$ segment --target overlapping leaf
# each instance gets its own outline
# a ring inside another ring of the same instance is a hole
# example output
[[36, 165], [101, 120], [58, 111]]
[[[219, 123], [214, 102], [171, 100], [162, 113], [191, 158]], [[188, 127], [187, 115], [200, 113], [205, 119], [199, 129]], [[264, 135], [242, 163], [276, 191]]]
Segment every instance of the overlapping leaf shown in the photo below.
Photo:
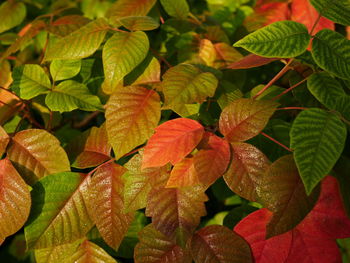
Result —
[[168, 181], [166, 187], [169, 188], [174, 188], [198, 185], [200, 184], [194, 165], [194, 158], [185, 158], [182, 160], [174, 166], [172, 170]]
[[46, 248], [73, 242], [84, 237], [94, 224], [89, 217], [86, 205], [87, 199], [88, 183], [89, 177], [82, 174], [67, 172], [52, 174], [43, 178], [33, 186], [32, 195], [33, 203], [31, 213], [25, 231], [25, 235], [28, 248]]
[[243, 143], [231, 143], [232, 155], [232, 160], [228, 170], [224, 175], [224, 180], [231, 190], [240, 196], [247, 199], [251, 201], [256, 201], [257, 197], [256, 188], [262, 180], [263, 175], [269, 166], [270, 162], [266, 156], [258, 149], [251, 144]]
[[331, 6], [330, 3], [326, 0], [310, 0], [311, 4], [316, 8], [321, 15], [337, 23], [344, 25], [350, 25], [350, 4], [348, 1], [344, 0], [333, 0]]
[[133, 32], [115, 32], [113, 36], [106, 42], [103, 48], [103, 64], [104, 68], [105, 80], [103, 84], [103, 89], [105, 93], [111, 93], [115, 91], [117, 86], [127, 74], [131, 72], [134, 68], [142, 62], [146, 56], [148, 52], [149, 47], [149, 43], [147, 35], [141, 31], [137, 31]]
[[190, 11], [186, 0], [160, 0], [161, 3], [166, 12], [171, 16], [180, 19], [185, 19], [188, 15]]
[[78, 240], [74, 242], [52, 247], [40, 249], [35, 249], [34, 251], [36, 263], [50, 263], [67, 262], [68, 258], [72, 256], [79, 246], [82, 241]]
[[139, 77], [134, 81], [133, 81], [132, 85], [151, 84], [157, 83], [160, 82], [160, 74], [161, 72], [160, 65], [159, 61], [155, 58], [153, 57], [147, 66]]
[[345, 124], [335, 115], [320, 109], [315, 108], [301, 112], [294, 121], [290, 132], [291, 140], [291, 146], [294, 151], [294, 157], [301, 177], [306, 189], [307, 194], [310, 194], [313, 188], [317, 185], [320, 180], [328, 174], [342, 153], [345, 143], [347, 133]]
[[13, 138], [7, 152], [9, 158], [17, 169], [26, 182], [32, 184], [38, 179], [50, 174], [62, 172], [71, 170], [66, 153], [60, 145], [60, 142], [52, 135], [44, 130], [32, 129], [28, 129], [17, 133]]
[[156, 2], [156, 0], [117, 0], [108, 11], [107, 14], [108, 17], [118, 17], [137, 16], [146, 16]]
[[116, 160], [133, 149], [146, 141], [152, 134], [160, 119], [160, 100], [159, 95], [155, 92], [139, 86], [131, 86], [118, 89], [110, 98], [107, 105], [106, 114], [106, 125], [109, 141], [113, 148]]
[[167, 263], [191, 263], [191, 257], [188, 252], [177, 245], [169, 238], [160, 232], [151, 224], [144, 228], [139, 234], [139, 238], [140, 242], [136, 246], [134, 252], [134, 259], [136, 263], [154, 263], [158, 262]]
[[277, 58], [268, 58], [259, 56], [254, 54], [249, 54], [251, 55], [246, 56], [240, 60], [229, 65], [228, 68], [235, 69], [245, 69], [257, 67], [265, 65], [277, 60], [279, 59]]
[[27, 219], [29, 215], [31, 204], [31, 199], [30, 195], [29, 188], [21, 177], [12, 165], [8, 158], [0, 160], [0, 239], [5, 239], [6, 237], [15, 233], [23, 226]]
[[73, 77], [79, 73], [81, 68], [81, 60], [53, 60], [50, 65], [50, 72], [53, 80], [56, 81], [72, 78]]
[[109, 28], [109, 26], [105, 19], [100, 18], [87, 24], [79, 29], [64, 37], [59, 39], [53, 43], [49, 43], [44, 59], [48, 61], [56, 59], [66, 60], [73, 59], [79, 59], [87, 57], [91, 55], [98, 49], [104, 38]]
[[257, 55], [274, 58], [275, 57], [286, 58], [298, 56], [304, 52], [307, 48], [311, 38], [306, 27], [302, 24], [292, 21], [279, 21], [281, 22], [276, 22], [254, 32], [245, 37], [234, 44], [235, 47], [241, 47]]
[[350, 79], [350, 40], [347, 39], [339, 33], [333, 31], [328, 29], [324, 29], [317, 33], [314, 38], [312, 46], [312, 55], [316, 63], [322, 68], [338, 77], [346, 79]]
[[85, 240], [80, 246], [77, 250], [70, 258], [66, 260], [66, 262], [71, 263], [115, 263], [118, 262], [105, 251], [100, 247], [93, 243], [87, 240]]
[[65, 112], [70, 111], [77, 109], [88, 111], [103, 110], [102, 105], [98, 97], [91, 94], [87, 86], [72, 80], [67, 80], [56, 85], [52, 90], [46, 97], [45, 102], [48, 107], [53, 111]]
[[211, 263], [231, 262], [234, 263], [244, 263], [253, 262], [251, 254], [251, 250], [249, 246], [245, 240], [226, 227], [218, 225], [212, 225], [201, 229], [194, 234], [191, 240], [191, 251], [193, 258], [196, 263], [206, 262]]
[[86, 25], [86, 24], [90, 22], [91, 21], [87, 18], [79, 15], [69, 15], [61, 17], [51, 23], [47, 28], [47, 31], [55, 35], [62, 37], [66, 36], [75, 31]]
[[222, 68], [228, 66], [233, 63], [241, 59], [243, 57], [242, 56], [236, 49], [229, 45], [225, 43], [215, 43], [214, 46], [216, 54], [216, 57], [214, 62], [214, 66], [217, 68]]
[[5, 153], [7, 146], [10, 140], [10, 137], [9, 136], [3, 128], [4, 127], [0, 126], [0, 157]]
[[115, 22], [120, 24], [131, 31], [139, 31], [137, 30], [144, 31], [153, 30], [159, 27], [159, 22], [158, 22], [151, 17], [147, 16], [129, 16], [127, 17], [123, 17], [119, 19]]
[[273, 215], [267, 226], [267, 238], [285, 233], [297, 226], [313, 208], [319, 196], [319, 189], [315, 189], [310, 196], [307, 196], [305, 189], [300, 177], [292, 155], [286, 155], [279, 159], [270, 166], [262, 177], [257, 187], [258, 199], [261, 204], [273, 212]]
[[221, 114], [219, 123], [220, 131], [228, 140], [232, 142], [239, 141], [244, 141], [249, 139], [257, 135], [266, 125], [269, 119], [272, 115], [278, 105], [278, 103], [270, 101], [258, 101], [251, 99], [242, 98], [234, 101], [230, 104], [223, 110]]
[[0, 18], [1, 16], [0, 33], [1, 33], [10, 29], [20, 24], [24, 19], [26, 15], [26, 7], [23, 2], [9, 1], [4, 1], [0, 6]]
[[204, 128], [196, 121], [184, 118], [178, 118], [165, 122], [156, 128], [156, 132], [149, 140], [145, 148], [143, 160], [142, 168], [155, 167], [163, 166], [169, 162], [173, 164], [173, 165], [177, 163], [192, 151], [196, 145], [200, 142], [204, 133]]
[[124, 184], [122, 180], [122, 176], [125, 172], [127, 170], [123, 167], [113, 163], [107, 163], [99, 167], [94, 174], [89, 185], [89, 197], [88, 206], [90, 215], [106, 243], [113, 248], [117, 250], [133, 218], [133, 213], [124, 214], [124, 205], [123, 196]]

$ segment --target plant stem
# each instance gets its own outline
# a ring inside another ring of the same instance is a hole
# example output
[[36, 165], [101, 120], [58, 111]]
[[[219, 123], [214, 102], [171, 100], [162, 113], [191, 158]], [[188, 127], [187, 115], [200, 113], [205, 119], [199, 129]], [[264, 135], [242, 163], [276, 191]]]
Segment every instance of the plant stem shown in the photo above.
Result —
[[281, 93], [273, 98], [271, 99], [274, 101], [278, 99], [285, 94], [297, 87], [303, 83], [308, 79], [306, 78], [304, 79], [292, 86]]
[[264, 136], [277, 144], [285, 149], [290, 152], [293, 152], [292, 149], [289, 148], [275, 139], [271, 137], [265, 133], [264, 132], [260, 132], [260, 134]]
[[264, 88], [259, 91], [253, 98], [254, 99], [256, 99], [258, 97], [270, 87], [278, 80], [288, 71], [290, 70], [290, 64], [293, 62], [294, 58], [293, 58], [289, 60], [289, 61], [282, 69], [268, 84], [264, 86]]
[[151, 52], [159, 59], [166, 64], [168, 68], [171, 68], [172, 66], [168, 61], [155, 50], [152, 48], [150, 48]]
[[306, 110], [309, 108], [301, 107], [285, 107], [281, 108], [277, 108], [277, 110]]
[[312, 30], [311, 28], [309, 35], [310, 33], [311, 37], [317, 25], [320, 20], [321, 16], [322, 18], [321, 14], [319, 14], [312, 27]]

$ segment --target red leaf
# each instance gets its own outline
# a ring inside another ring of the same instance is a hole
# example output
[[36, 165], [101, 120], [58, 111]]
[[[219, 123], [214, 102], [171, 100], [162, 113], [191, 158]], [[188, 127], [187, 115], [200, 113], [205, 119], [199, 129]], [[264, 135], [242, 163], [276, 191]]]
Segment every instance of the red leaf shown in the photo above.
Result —
[[234, 69], [246, 69], [250, 68], [259, 67], [270, 63], [274, 61], [279, 60], [279, 58], [268, 58], [259, 56], [254, 54], [251, 54], [244, 57], [238, 61], [233, 63], [228, 66], [227, 67], [227, 68]]
[[157, 167], [162, 166], [170, 162], [174, 165], [180, 161], [193, 150], [195, 146], [199, 143], [204, 133], [204, 128], [196, 121], [184, 118], [180, 118], [168, 121], [155, 128], [156, 132], [149, 140], [145, 148], [143, 158], [142, 169], [150, 167]]
[[237, 235], [229, 229], [223, 226], [217, 225], [211, 225], [201, 229], [194, 234], [191, 240], [191, 251], [193, 258], [196, 263], [204, 263], [202, 262], [211, 263], [245, 263], [252, 262], [251, 251], [247, 243], [241, 237]]
[[290, 16], [290, 12], [287, 1], [282, 2], [278, 2], [270, 0], [259, 0], [256, 6], [256, 13], [261, 16], [265, 18], [264, 25], [272, 24], [271, 23], [284, 20], [288, 20]]
[[198, 177], [194, 168], [194, 159], [192, 158], [186, 158], [181, 161], [175, 165], [171, 172], [169, 179], [166, 186], [168, 188], [174, 188], [190, 186], [197, 185], [200, 183], [198, 179]]

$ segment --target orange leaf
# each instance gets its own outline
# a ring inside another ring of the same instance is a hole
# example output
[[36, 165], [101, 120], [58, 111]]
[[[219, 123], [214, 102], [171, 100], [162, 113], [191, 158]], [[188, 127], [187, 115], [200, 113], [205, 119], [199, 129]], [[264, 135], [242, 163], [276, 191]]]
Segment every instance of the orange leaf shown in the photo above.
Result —
[[196, 121], [184, 118], [180, 118], [168, 121], [167, 121], [156, 128], [156, 132], [149, 140], [145, 148], [142, 166], [142, 169], [150, 167], [157, 167], [162, 166], [170, 162], [174, 165], [180, 161], [193, 150], [200, 141], [204, 133], [204, 128]]
[[4, 129], [0, 126], [0, 158], [4, 153], [10, 140], [10, 138]]
[[259, 56], [254, 54], [250, 54], [235, 62], [229, 65], [227, 68], [234, 69], [245, 69], [257, 67], [268, 64], [274, 61], [279, 60], [278, 58], [268, 58]]
[[7, 159], [0, 160], [0, 240], [2, 240], [18, 231], [25, 223], [29, 215], [31, 204], [31, 199], [30, 195], [29, 188], [21, 177], [12, 165], [10, 161], [6, 158]]
[[216, 59], [214, 63], [214, 64], [216, 68], [220, 68], [224, 67], [241, 59], [243, 57], [242, 56], [236, 49], [229, 45], [225, 43], [215, 43], [214, 46], [216, 53]]
[[194, 166], [194, 159], [192, 158], [184, 158], [183, 160], [176, 164], [175, 165], [171, 172], [170, 177], [167, 183], [166, 187], [169, 188], [176, 188], [180, 187], [191, 186], [200, 184]]

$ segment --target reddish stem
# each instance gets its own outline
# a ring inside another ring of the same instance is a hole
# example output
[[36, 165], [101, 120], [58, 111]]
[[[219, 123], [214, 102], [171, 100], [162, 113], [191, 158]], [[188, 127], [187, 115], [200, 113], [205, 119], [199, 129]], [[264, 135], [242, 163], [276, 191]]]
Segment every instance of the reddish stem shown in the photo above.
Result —
[[285, 107], [281, 108], [276, 109], [278, 110], [306, 110], [309, 108], [301, 107]]
[[285, 149], [290, 152], [293, 152], [292, 149], [289, 148], [275, 139], [263, 132], [260, 132], [260, 134], [261, 134], [267, 138], [274, 142]]
[[143, 146], [141, 147], [140, 147], [124, 155], [123, 157], [126, 157], [131, 155], [135, 153], [140, 151], [140, 150], [144, 148], [144, 146]]
[[301, 81], [292, 86], [281, 93], [273, 98], [272, 99], [273, 101], [278, 99], [285, 94], [297, 87], [303, 83], [308, 79], [306, 78]]

